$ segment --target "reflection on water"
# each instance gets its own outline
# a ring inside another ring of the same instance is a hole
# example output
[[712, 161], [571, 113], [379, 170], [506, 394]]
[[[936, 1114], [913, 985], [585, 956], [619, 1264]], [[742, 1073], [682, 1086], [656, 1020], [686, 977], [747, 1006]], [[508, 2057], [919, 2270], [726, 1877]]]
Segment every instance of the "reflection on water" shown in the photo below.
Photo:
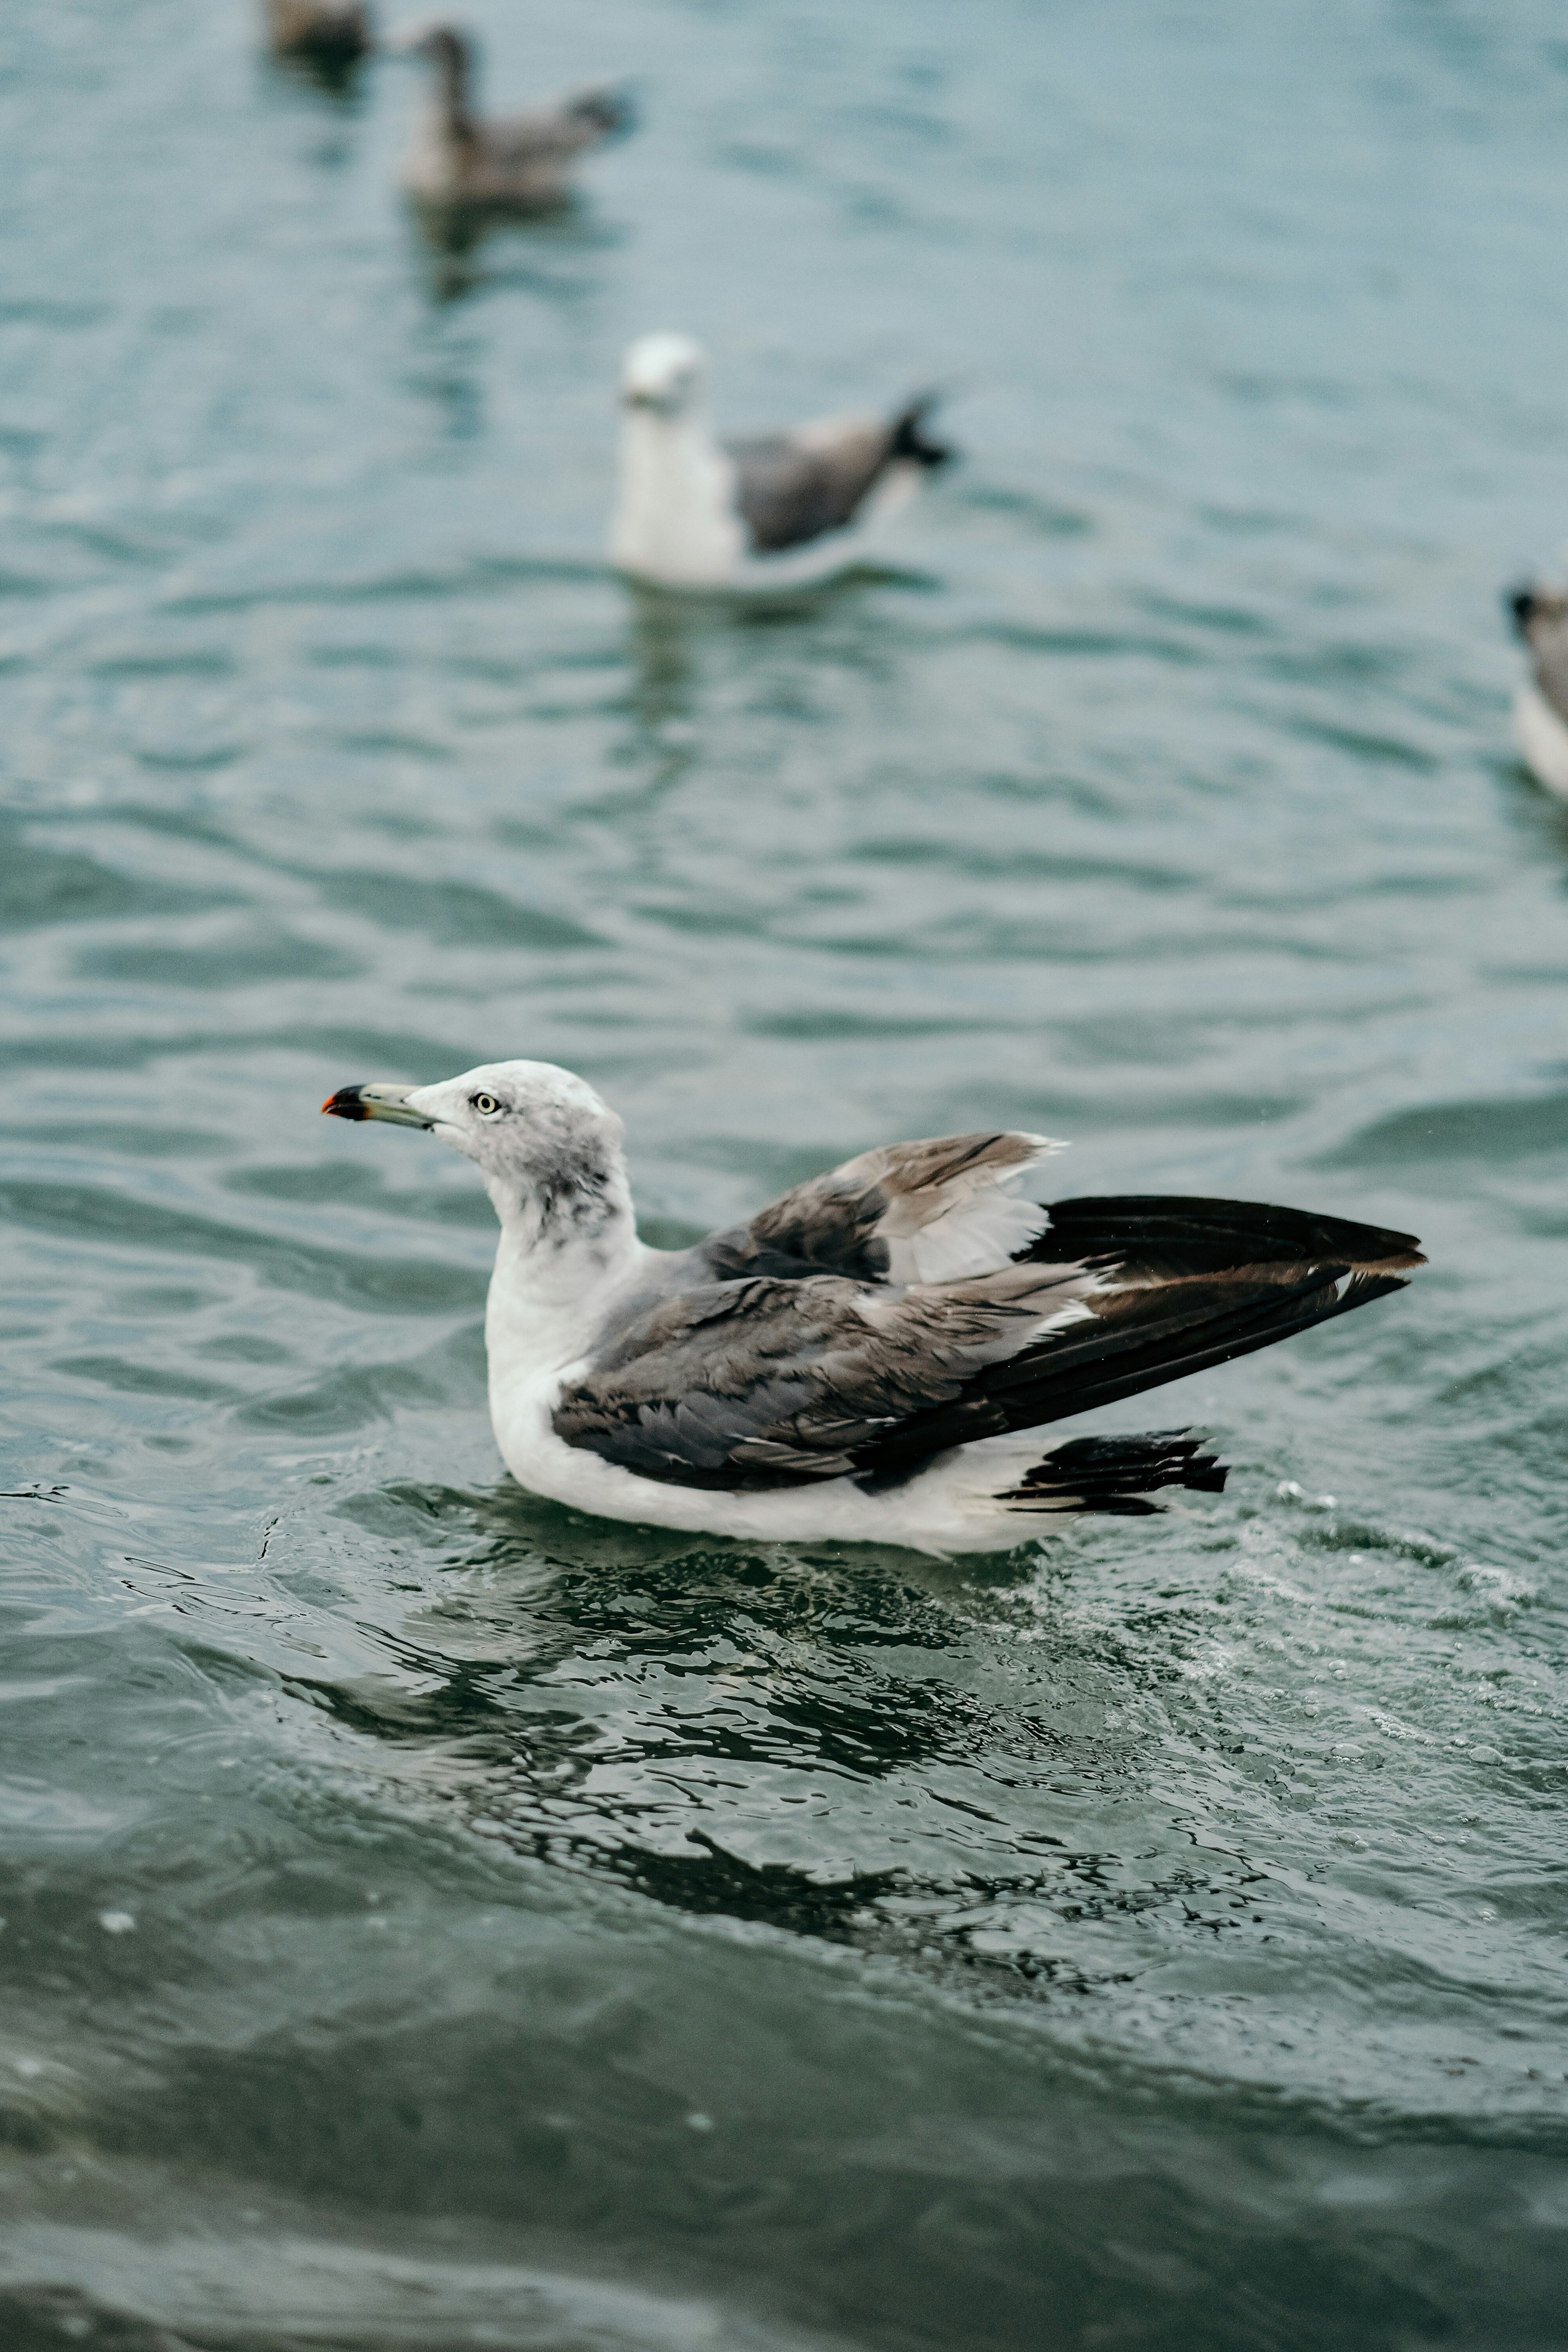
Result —
[[[1550, 13], [1162, 19], [999, 8], [986, 33], [929, 8], [860, 24], [802, 3], [764, 18], [613, 0], [601, 21], [480, 19], [517, 87], [644, 75], [647, 121], [560, 220], [432, 253], [396, 194], [408, 91], [374, 69], [337, 96], [262, 66], [247, 11], [142, 0], [19, 21], [0, 108], [17, 184], [0, 436], [3, 1446], [0, 1477], [0, 2312], [18, 2345], [517, 2344], [1262, 2352], [1555, 2340], [1567, 2156], [1560, 1895], [1567, 1664], [1562, 1595], [1564, 823], [1511, 761], [1498, 585], [1552, 556], [1568, 506], [1553, 310], [1563, 72]], [[1292, 1199], [1422, 1233], [1433, 1265], [1406, 1297], [1162, 1396], [1236, 1465], [1227, 1495], [950, 1567], [894, 1552], [747, 1548], [582, 1520], [497, 1479], [479, 1328], [494, 1224], [469, 1168], [426, 1139], [339, 1132], [315, 1107], [345, 1080], [426, 1079], [519, 1051], [585, 1069], [624, 1114], [649, 1237], [674, 1246], [873, 1141], [1006, 1120], [1076, 1139], [1061, 1188]], [[949, 373], [957, 467], [901, 521], [890, 571], [741, 612], [625, 591], [603, 568], [620, 349], [650, 325], [686, 325], [714, 348], [736, 429], [867, 404]], [[61, 176], [65, 109], [94, 173]]]

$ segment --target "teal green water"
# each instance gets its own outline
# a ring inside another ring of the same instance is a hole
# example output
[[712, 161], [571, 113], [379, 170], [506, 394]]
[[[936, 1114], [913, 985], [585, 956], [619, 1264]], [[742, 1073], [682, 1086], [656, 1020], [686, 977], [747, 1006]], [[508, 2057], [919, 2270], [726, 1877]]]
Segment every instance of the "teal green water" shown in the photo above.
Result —
[[[0, 957], [4, 969], [0, 2331], [10, 2347], [915, 2352], [1383, 2352], [1557, 2344], [1568, 2299], [1568, 1665], [1564, 1530], [1568, 823], [1515, 765], [1498, 591], [1568, 533], [1562, 278], [1568, 40], [1546, 0], [862, 8], [605, 0], [590, 16], [476, 5], [498, 98], [629, 75], [644, 128], [591, 167], [575, 215], [453, 256], [426, 248], [392, 188], [417, 77], [389, 62], [340, 99], [265, 68], [241, 0], [38, 0], [11, 13], [0, 70], [6, 231], [0, 348]], [[1418, 1231], [1434, 1263], [1409, 1294], [1097, 1423], [1207, 1426], [1235, 1470], [1226, 1496], [953, 1569], [888, 1551], [749, 1549], [582, 1521], [512, 1487], [487, 1435], [479, 1319], [492, 1227], [470, 1170], [420, 1138], [321, 1121], [329, 1089], [521, 1053], [580, 1068], [620, 1107], [655, 1234], [698, 1230], [873, 1141], [1006, 1119], [1076, 1139], [1061, 1188], [1272, 1197]], [[737, 427], [952, 382], [945, 422], [967, 455], [904, 524], [891, 570], [789, 613], [738, 614], [632, 599], [601, 567], [619, 347], [658, 324], [701, 333]]]

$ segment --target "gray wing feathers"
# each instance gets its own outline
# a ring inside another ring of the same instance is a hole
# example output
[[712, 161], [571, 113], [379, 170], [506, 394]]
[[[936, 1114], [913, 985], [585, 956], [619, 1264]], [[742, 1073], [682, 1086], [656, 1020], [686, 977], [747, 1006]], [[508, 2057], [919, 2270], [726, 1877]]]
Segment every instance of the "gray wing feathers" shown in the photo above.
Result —
[[774, 435], [725, 444], [737, 467], [737, 502], [757, 551], [774, 551], [806, 543], [849, 523], [890, 462], [895, 428], [878, 420], [846, 423], [834, 439]]
[[1085, 1281], [1079, 1269], [1009, 1266], [984, 1280], [895, 1293], [827, 1275], [802, 1280], [759, 1279], [716, 1284], [666, 1301], [620, 1334], [586, 1379], [564, 1391], [553, 1414], [557, 1434], [644, 1476], [679, 1484], [732, 1488], [841, 1476], [854, 1469], [853, 1452], [917, 1412], [954, 1401], [977, 1371], [1025, 1348], [1054, 1308], [1069, 1306]]
[[517, 170], [559, 165], [622, 128], [630, 115], [627, 102], [618, 92], [598, 89], [581, 92], [557, 104], [537, 108], [505, 121], [485, 123], [478, 128], [486, 167]]
[[732, 1490], [841, 1476], [897, 1478], [950, 1447], [1041, 1424], [1229, 1360], [1403, 1287], [1403, 1271], [1424, 1262], [1411, 1235], [1265, 1204], [1154, 1196], [1057, 1202], [1050, 1211], [1000, 1189], [1051, 1149], [1043, 1138], [1004, 1131], [884, 1147], [799, 1187], [745, 1224], [651, 1265], [639, 1295], [624, 1299], [594, 1340], [587, 1376], [561, 1393], [553, 1422], [560, 1437], [652, 1479]]

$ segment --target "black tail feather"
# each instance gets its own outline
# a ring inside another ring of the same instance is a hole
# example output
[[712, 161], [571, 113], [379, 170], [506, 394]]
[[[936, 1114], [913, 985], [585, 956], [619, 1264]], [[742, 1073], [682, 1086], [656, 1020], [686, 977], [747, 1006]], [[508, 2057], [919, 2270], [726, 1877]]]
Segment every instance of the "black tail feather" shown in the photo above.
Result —
[[929, 468], [949, 462], [955, 454], [951, 447], [928, 439], [922, 430], [925, 418], [936, 405], [939, 395], [930, 391], [915, 397], [894, 421], [893, 436], [888, 452], [889, 460], [908, 460]]
[[1201, 1451], [1201, 1442], [1185, 1432], [1161, 1432], [1143, 1435], [1094, 1437], [1068, 1441], [1028, 1472], [1020, 1485], [998, 1496], [1019, 1510], [1064, 1511], [1122, 1516], [1147, 1516], [1160, 1507], [1147, 1498], [1151, 1492], [1171, 1486], [1216, 1494], [1224, 1490], [1228, 1471], [1213, 1454]]

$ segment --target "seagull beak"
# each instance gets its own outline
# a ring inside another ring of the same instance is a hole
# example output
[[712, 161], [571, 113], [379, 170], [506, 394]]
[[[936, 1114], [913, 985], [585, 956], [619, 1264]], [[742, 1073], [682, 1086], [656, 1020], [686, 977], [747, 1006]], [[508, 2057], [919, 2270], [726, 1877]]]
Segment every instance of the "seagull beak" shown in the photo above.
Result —
[[439, 1122], [426, 1114], [409, 1107], [408, 1098], [418, 1088], [392, 1082], [373, 1082], [341, 1087], [321, 1106], [323, 1113], [350, 1120], [378, 1119], [423, 1129], [431, 1129]]

